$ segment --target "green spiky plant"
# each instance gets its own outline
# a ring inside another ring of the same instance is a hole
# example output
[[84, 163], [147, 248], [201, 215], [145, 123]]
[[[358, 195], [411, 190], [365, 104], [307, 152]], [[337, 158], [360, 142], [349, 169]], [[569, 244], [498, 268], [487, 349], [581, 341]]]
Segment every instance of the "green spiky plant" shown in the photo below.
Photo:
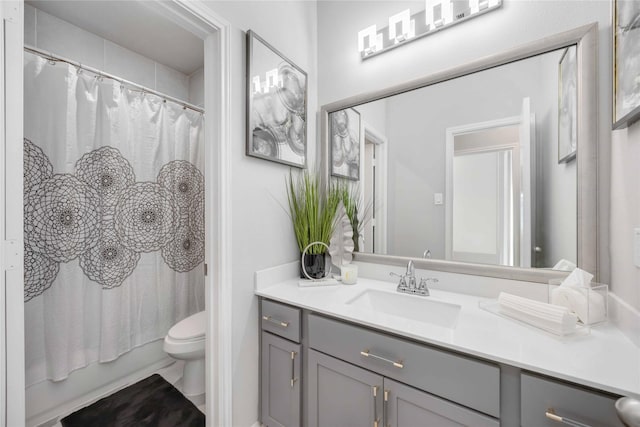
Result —
[[363, 208], [360, 196], [360, 186], [351, 184], [345, 182], [337, 185], [337, 192], [339, 193], [339, 197], [343, 204], [348, 218], [351, 223], [353, 231], [354, 252], [359, 252], [359, 243], [364, 227], [372, 217], [372, 203], [367, 203]]
[[[291, 171], [287, 180], [287, 194], [290, 214], [297, 243], [301, 253], [310, 243], [319, 241], [329, 245], [330, 240], [336, 224], [336, 211], [341, 198], [335, 186], [331, 185], [326, 193], [321, 190], [319, 176], [303, 170], [296, 178]], [[326, 247], [319, 245], [314, 245], [308, 250], [308, 254], [322, 254], [326, 252]]]

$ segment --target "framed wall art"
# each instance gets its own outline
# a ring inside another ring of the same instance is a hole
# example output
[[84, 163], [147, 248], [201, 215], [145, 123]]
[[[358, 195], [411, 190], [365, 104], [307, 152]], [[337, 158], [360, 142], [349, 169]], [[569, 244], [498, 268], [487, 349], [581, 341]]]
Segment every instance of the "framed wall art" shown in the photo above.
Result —
[[360, 178], [360, 165], [361, 159], [360, 146], [361, 134], [361, 120], [360, 113], [353, 108], [349, 108], [334, 112], [329, 114], [329, 133], [331, 140], [331, 175], [342, 178], [358, 181]]
[[558, 163], [566, 163], [576, 158], [577, 140], [577, 68], [576, 55], [577, 51], [576, 46], [571, 46], [566, 48], [559, 62], [558, 75]]
[[614, 0], [613, 45], [613, 129], [621, 129], [627, 127], [634, 122], [640, 119], [640, 1], [626, 1]]
[[247, 142], [246, 151], [247, 155], [302, 168], [306, 168], [307, 136], [307, 74], [300, 68], [251, 30], [247, 34]]

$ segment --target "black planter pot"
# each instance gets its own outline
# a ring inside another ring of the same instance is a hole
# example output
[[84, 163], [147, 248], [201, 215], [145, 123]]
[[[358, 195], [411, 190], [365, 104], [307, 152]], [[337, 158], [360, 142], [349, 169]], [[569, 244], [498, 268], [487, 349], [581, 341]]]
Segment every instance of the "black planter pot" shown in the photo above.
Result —
[[[311, 254], [307, 253], [304, 257], [304, 266], [307, 273], [312, 279], [322, 279], [325, 275], [325, 254]], [[308, 279], [303, 272], [302, 263], [301, 259], [300, 270], [300, 278], [304, 279]]]

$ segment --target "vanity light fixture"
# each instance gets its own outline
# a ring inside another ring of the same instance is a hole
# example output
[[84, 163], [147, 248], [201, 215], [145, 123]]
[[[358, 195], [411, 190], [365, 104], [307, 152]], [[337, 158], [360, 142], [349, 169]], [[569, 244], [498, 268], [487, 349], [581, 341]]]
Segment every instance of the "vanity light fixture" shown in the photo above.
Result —
[[389, 22], [388, 26], [378, 31], [376, 25], [372, 25], [358, 32], [358, 49], [363, 60], [368, 58], [451, 26], [491, 11], [500, 8], [503, 0], [425, 0], [425, 9], [412, 15], [409, 8], [389, 17]]
[[[411, 20], [410, 9], [407, 9], [399, 13], [389, 17], [389, 39], [395, 44], [403, 42], [415, 36], [415, 21]], [[400, 31], [398, 31], [398, 27], [400, 27]]]
[[377, 33], [377, 29], [376, 25], [372, 25], [358, 32], [358, 48], [360, 52], [362, 52], [363, 56], [370, 55], [376, 52], [383, 47], [382, 33]]
[[425, 23], [430, 31], [441, 27], [448, 23], [452, 22], [451, 6], [451, 0], [425, 0]]

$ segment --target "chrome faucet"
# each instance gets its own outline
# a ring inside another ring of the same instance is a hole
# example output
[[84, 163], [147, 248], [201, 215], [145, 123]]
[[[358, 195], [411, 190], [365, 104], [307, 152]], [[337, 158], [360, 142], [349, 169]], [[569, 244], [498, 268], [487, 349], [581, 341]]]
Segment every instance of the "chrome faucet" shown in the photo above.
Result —
[[412, 260], [411, 259], [408, 263], [406, 271], [406, 275], [408, 278], [408, 285], [409, 291], [413, 293], [417, 287], [416, 279], [415, 274], [415, 269], [414, 264]]
[[392, 272], [389, 274], [400, 278], [397, 288], [397, 292], [413, 294], [424, 296], [429, 296], [429, 290], [427, 285], [429, 281], [436, 283], [439, 281], [434, 278], [421, 278], [420, 282], [418, 285], [415, 275], [415, 269], [413, 261], [409, 260], [407, 267], [406, 272], [403, 276]]

